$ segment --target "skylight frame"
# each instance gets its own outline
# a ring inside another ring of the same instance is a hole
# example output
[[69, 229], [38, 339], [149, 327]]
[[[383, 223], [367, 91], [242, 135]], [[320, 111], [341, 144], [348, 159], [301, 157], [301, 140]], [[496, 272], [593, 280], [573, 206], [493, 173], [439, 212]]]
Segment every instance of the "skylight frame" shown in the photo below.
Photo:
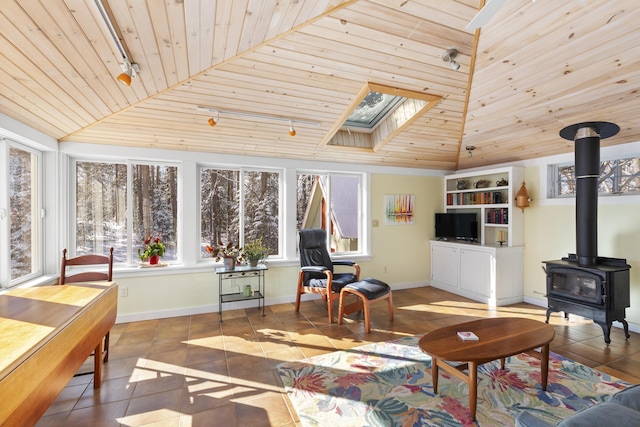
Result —
[[[390, 114], [403, 102], [408, 98], [398, 95], [371, 90], [364, 98], [343, 124], [343, 128], [360, 131], [371, 132]], [[366, 106], [368, 98], [374, 95], [375, 93], [385, 98], [383, 102], [376, 103], [376, 108], [372, 109], [374, 114], [361, 112]], [[353, 116], [364, 116], [361, 120]], [[383, 104], [381, 109], [379, 104]]]

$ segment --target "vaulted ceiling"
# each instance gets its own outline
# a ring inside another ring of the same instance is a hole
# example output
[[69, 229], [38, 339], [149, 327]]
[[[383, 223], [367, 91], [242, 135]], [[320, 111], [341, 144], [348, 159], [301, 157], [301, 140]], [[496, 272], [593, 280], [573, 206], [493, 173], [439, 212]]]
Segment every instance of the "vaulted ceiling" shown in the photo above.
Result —
[[[562, 127], [578, 122], [602, 120], [617, 123], [621, 128], [619, 135], [603, 141], [603, 146], [640, 141], [640, 11], [635, 0], [590, 1], [510, 0], [478, 31], [464, 29], [483, 4], [478, 0], [103, 0], [132, 58], [141, 70], [128, 87], [116, 82], [122, 58], [93, 0], [3, 0], [0, 10], [0, 112], [61, 141], [161, 148], [335, 162], [451, 170], [527, 159], [573, 151], [572, 143], [557, 136]], [[384, 144], [374, 148], [362, 145], [356, 132], [346, 132], [340, 145], [328, 143], [338, 130], [349, 107], [368, 83], [415, 92], [437, 102], [392, 132]], [[274, 119], [232, 115], [221, 118], [214, 128], [206, 122], [213, 114], [198, 107], [270, 116]], [[444, 50], [455, 48], [460, 69], [456, 72], [441, 58]], [[290, 137], [288, 120], [293, 120], [297, 135]], [[476, 147], [469, 158], [465, 146]]]

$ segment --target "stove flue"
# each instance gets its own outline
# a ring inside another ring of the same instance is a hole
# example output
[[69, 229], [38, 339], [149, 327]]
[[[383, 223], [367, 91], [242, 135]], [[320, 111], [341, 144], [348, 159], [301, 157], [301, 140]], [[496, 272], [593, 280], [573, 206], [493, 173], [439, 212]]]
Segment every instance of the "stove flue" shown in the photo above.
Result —
[[615, 124], [607, 122], [584, 122], [565, 127], [559, 132], [562, 138], [574, 141], [575, 145], [576, 208], [576, 251], [578, 265], [588, 267], [596, 264], [598, 254], [597, 233], [598, 199], [598, 184], [600, 172], [600, 140], [616, 135], [619, 131], [619, 127]]
[[571, 313], [592, 319], [603, 328], [605, 343], [610, 344], [610, 328], [613, 321], [620, 321], [623, 325], [626, 338], [629, 338], [628, 325], [625, 319], [625, 308], [630, 306], [629, 266], [624, 259], [598, 257], [597, 231], [598, 209], [598, 186], [600, 171], [600, 140], [616, 135], [619, 131], [619, 127], [613, 123], [603, 122], [583, 122], [566, 127], [560, 131], [560, 137], [575, 141], [576, 213], [576, 254], [570, 254], [560, 260], [544, 262], [547, 276], [547, 298], [548, 302], [547, 323], [551, 312], [564, 311], [566, 317]]

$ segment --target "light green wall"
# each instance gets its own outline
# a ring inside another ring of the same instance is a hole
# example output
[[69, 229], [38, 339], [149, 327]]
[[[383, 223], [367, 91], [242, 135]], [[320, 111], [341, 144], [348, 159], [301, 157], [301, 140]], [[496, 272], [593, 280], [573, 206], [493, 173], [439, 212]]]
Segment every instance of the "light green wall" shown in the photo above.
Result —
[[[371, 260], [357, 260], [361, 267], [361, 277], [375, 277], [397, 287], [407, 287], [427, 284], [430, 276], [429, 255], [429, 240], [434, 237], [434, 213], [442, 211], [443, 178], [439, 177], [376, 174], [371, 176], [371, 220], [377, 220], [379, 225], [371, 228]], [[135, 274], [114, 276], [119, 286], [127, 288], [128, 296], [118, 298], [118, 321], [161, 317], [198, 312], [208, 312], [218, 305], [218, 279], [213, 271], [170, 274], [164, 276], [150, 275], [146, 271]], [[299, 269], [297, 264], [293, 266], [282, 266], [272, 265], [266, 274], [267, 304], [294, 300]], [[415, 194], [415, 223], [406, 225], [384, 225], [384, 198], [385, 194]]]
[[[524, 280], [525, 297], [538, 299], [542, 305], [546, 305], [545, 293], [546, 289], [545, 275], [542, 269], [542, 261], [558, 259], [576, 251], [575, 228], [575, 198], [570, 204], [556, 205], [548, 205], [540, 204], [541, 195], [546, 191], [540, 188], [540, 173], [546, 173], [537, 166], [525, 168], [525, 177], [530, 196], [534, 199], [529, 208], [525, 210], [525, 276]], [[626, 258], [631, 267], [631, 306], [627, 311], [627, 321], [640, 324], [640, 240], [640, 200], [636, 203], [628, 203], [628, 196], [624, 202], [600, 203], [598, 209], [598, 256]]]
[[[435, 231], [434, 220], [434, 213], [443, 211], [443, 179], [439, 177], [413, 177], [393, 175], [373, 175], [371, 181], [372, 192], [371, 203], [372, 221], [378, 220], [379, 226], [371, 228], [373, 261], [362, 263], [363, 277], [371, 276], [392, 284], [409, 283], [428, 281], [430, 276], [429, 249], [429, 240], [434, 238]], [[406, 225], [385, 225], [385, 212], [384, 196], [393, 194], [415, 194], [415, 223]]]

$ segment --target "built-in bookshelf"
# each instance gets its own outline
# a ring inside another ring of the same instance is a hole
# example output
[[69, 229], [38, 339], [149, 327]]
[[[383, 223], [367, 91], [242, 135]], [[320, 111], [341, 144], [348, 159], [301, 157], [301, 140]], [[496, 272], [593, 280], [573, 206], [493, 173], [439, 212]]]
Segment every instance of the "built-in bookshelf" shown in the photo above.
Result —
[[523, 212], [515, 206], [515, 195], [523, 181], [523, 169], [515, 166], [449, 175], [445, 177], [444, 194], [445, 212], [477, 212], [479, 225], [478, 234], [479, 243], [483, 245], [494, 245], [501, 246], [500, 242], [505, 246], [519, 246], [524, 244]]

